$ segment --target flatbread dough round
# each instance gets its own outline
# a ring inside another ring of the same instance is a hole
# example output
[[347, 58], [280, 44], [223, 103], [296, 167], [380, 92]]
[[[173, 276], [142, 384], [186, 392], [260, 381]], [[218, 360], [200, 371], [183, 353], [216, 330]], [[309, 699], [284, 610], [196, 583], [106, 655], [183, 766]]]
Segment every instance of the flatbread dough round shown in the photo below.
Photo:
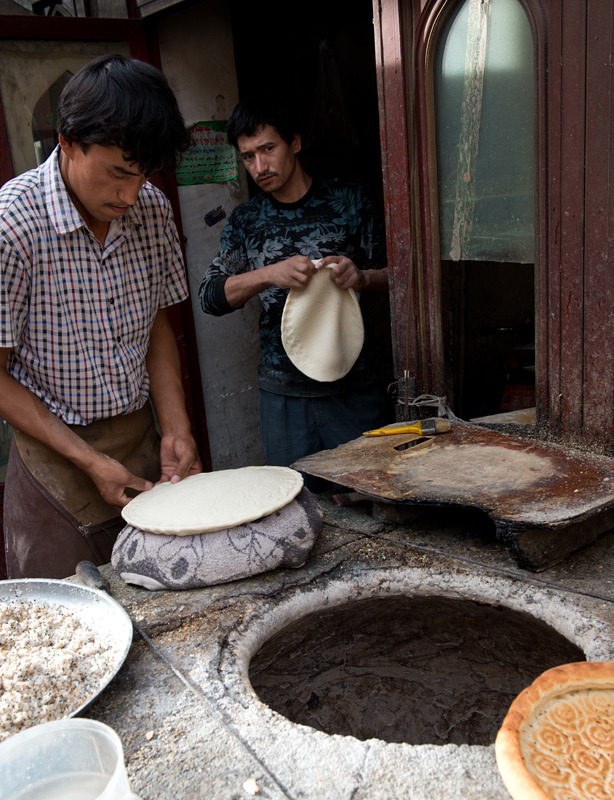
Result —
[[348, 373], [358, 358], [364, 344], [364, 325], [357, 295], [353, 289], [342, 289], [330, 278], [329, 269], [336, 265], [332, 264], [317, 271], [304, 289], [290, 288], [284, 308], [281, 325], [282, 343], [291, 362], [304, 374], [316, 381], [327, 382], [338, 380]]
[[495, 747], [498, 767], [507, 789], [514, 800], [585, 800], [589, 797], [614, 797], [614, 775], [611, 766], [614, 761], [614, 662], [577, 662], [547, 670], [514, 700], [497, 736]]
[[260, 466], [196, 474], [174, 484], [166, 483], [158, 485], [149, 491], [141, 493], [122, 509], [122, 515], [125, 521], [136, 528], [153, 533], [179, 535], [191, 535], [230, 528], [268, 515], [290, 503], [299, 493], [303, 485], [303, 479], [300, 473], [288, 467]]

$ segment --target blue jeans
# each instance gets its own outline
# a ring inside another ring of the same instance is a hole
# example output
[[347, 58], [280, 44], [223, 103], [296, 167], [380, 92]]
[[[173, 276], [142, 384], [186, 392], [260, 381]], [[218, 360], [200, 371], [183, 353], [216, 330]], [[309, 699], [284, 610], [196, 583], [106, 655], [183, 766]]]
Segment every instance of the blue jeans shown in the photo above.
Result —
[[[289, 466], [298, 459], [324, 449], [331, 449], [359, 437], [365, 431], [386, 424], [385, 405], [376, 384], [372, 383], [365, 387], [323, 397], [295, 397], [275, 394], [259, 389], [261, 430], [267, 464], [274, 466]], [[314, 492], [319, 492], [332, 487], [329, 482], [317, 477], [303, 474], [307, 488]]]

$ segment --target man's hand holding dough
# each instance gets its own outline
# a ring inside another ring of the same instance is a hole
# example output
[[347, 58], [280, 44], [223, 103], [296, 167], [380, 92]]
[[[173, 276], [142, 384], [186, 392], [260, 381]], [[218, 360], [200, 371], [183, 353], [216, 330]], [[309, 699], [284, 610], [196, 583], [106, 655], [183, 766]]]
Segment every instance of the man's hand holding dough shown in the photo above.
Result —
[[352, 288], [356, 291], [388, 291], [388, 269], [377, 269], [359, 270], [351, 259], [344, 256], [328, 256], [319, 262], [316, 269], [318, 269], [335, 264], [331, 271], [331, 280], [334, 280], [341, 289], [347, 289]]
[[315, 266], [309, 258], [297, 255], [283, 261], [271, 264], [261, 268], [229, 277], [224, 285], [224, 289], [227, 301], [232, 308], [240, 308], [250, 299], [260, 292], [272, 286], [283, 289], [298, 288], [304, 288], [309, 282], [315, 271]]
[[269, 266], [257, 271], [261, 272], [268, 270], [267, 280], [271, 280], [269, 285], [284, 289], [297, 288], [303, 288], [308, 284], [316, 269], [312, 261], [308, 258], [304, 256], [295, 256]]

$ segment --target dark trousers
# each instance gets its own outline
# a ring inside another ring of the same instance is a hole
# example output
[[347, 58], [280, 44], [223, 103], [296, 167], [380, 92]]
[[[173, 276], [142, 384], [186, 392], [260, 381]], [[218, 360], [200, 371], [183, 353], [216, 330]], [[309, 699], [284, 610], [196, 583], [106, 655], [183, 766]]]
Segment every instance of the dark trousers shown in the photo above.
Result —
[[[361, 388], [324, 397], [296, 397], [274, 394], [263, 390], [259, 391], [261, 429], [267, 465], [275, 466], [289, 466], [298, 459], [324, 449], [331, 449], [361, 436], [363, 432], [386, 424], [385, 405], [377, 386], [373, 383]], [[330, 483], [314, 476], [304, 475], [305, 484], [312, 492], [320, 492], [332, 487]]]

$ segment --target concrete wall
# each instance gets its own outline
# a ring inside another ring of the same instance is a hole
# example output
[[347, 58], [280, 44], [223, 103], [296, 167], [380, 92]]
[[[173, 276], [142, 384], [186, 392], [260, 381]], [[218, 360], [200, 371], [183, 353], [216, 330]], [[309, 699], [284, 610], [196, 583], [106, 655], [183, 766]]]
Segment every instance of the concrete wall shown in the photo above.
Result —
[[[244, 309], [222, 318], [215, 318], [203, 314], [198, 303], [198, 289], [204, 272], [217, 253], [224, 220], [208, 228], [203, 218], [210, 211], [221, 205], [228, 216], [234, 207], [247, 198], [246, 177], [242, 171], [238, 181], [179, 187], [181, 213], [186, 245], [188, 267], [212, 459], [214, 470], [265, 463], [260, 437], [256, 372], [259, 355], [258, 332], [259, 305], [257, 299], [250, 301]], [[238, 96], [230, 15], [226, 3], [207, 0], [200, 4], [164, 16], [157, 24], [163, 70], [176, 95], [187, 125], [202, 121], [227, 119], [238, 101]]]

